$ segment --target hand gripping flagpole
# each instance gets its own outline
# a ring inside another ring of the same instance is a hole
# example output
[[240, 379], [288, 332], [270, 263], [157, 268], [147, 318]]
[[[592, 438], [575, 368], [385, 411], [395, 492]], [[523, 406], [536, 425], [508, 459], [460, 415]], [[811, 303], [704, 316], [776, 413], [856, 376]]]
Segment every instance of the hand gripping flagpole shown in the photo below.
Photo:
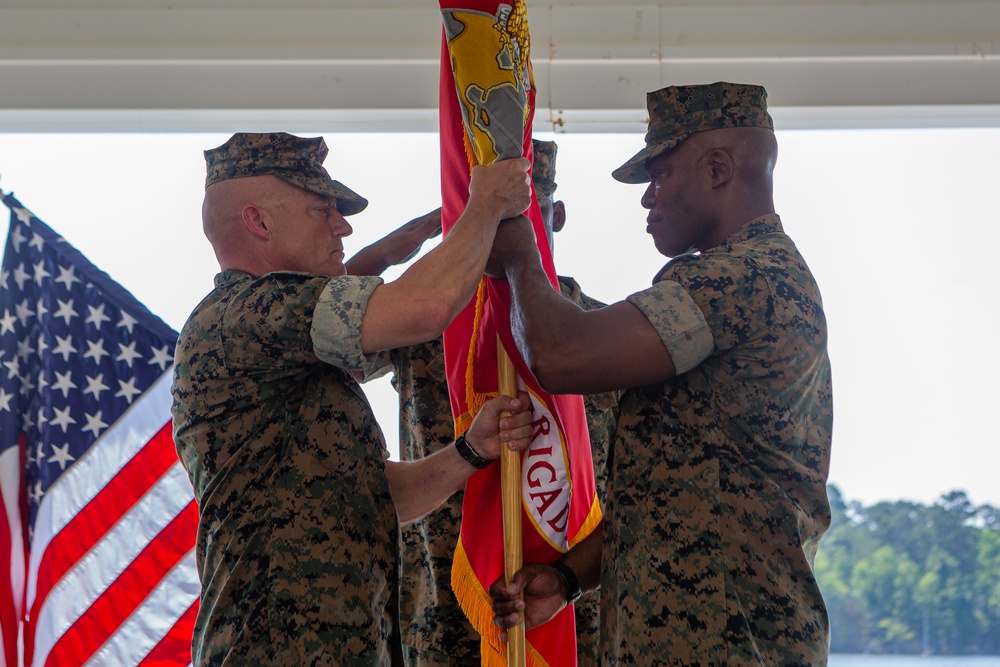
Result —
[[[502, 445], [500, 454], [504, 544], [505, 584], [510, 583], [512, 576], [523, 566], [523, 554], [521, 512], [521, 463], [519, 454]], [[516, 371], [513, 362], [497, 336], [498, 389], [501, 394], [513, 397], [517, 396]], [[508, 667], [523, 667], [526, 663], [526, 649], [525, 626], [523, 621], [507, 630], [507, 643]]]

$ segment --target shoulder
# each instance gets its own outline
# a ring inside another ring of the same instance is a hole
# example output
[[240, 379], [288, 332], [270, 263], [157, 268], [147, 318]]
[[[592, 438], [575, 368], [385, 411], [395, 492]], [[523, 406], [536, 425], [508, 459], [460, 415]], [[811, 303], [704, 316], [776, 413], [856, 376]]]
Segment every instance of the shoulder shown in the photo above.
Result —
[[664, 282], [671, 282], [679, 284], [691, 293], [702, 292], [737, 293], [750, 289], [755, 290], [767, 290], [768, 279], [756, 254], [742, 251], [732, 252], [727, 249], [714, 249], [706, 253], [681, 255], [668, 262], [654, 278], [653, 284], [657, 285]]

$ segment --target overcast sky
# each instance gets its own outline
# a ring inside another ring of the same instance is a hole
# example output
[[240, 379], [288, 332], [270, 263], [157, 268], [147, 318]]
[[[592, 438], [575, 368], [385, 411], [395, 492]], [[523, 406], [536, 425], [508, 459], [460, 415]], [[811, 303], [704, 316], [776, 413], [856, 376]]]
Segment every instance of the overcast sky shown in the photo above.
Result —
[[[1000, 129], [780, 131], [775, 197], [778, 213], [818, 278], [828, 316], [835, 402], [834, 444], [830, 479], [848, 498], [868, 503], [892, 498], [931, 502], [948, 490], [964, 489], [974, 502], [1000, 506], [1000, 433], [993, 423], [1000, 408], [1000, 356], [996, 351], [1000, 321], [1000, 261], [1000, 188], [995, 156], [1000, 154]], [[177, 330], [209, 288], [218, 266], [199, 225], [205, 166], [201, 151], [224, 143], [229, 134], [18, 135], [0, 133], [0, 184]], [[645, 233], [642, 187], [616, 183], [609, 172], [642, 146], [642, 135], [538, 134], [559, 143], [556, 196], [566, 202], [569, 222], [555, 240], [557, 271], [575, 277], [589, 295], [612, 302], [646, 287], [663, 262]], [[372, 200], [368, 210], [351, 218], [356, 233], [346, 243], [349, 254], [413, 217], [439, 205], [437, 138], [434, 134], [326, 135], [332, 153], [326, 164], [334, 176]], [[394, 392], [385, 379], [366, 388], [393, 451], [398, 441]], [[7, 209], [0, 209], [0, 232], [6, 233]]]

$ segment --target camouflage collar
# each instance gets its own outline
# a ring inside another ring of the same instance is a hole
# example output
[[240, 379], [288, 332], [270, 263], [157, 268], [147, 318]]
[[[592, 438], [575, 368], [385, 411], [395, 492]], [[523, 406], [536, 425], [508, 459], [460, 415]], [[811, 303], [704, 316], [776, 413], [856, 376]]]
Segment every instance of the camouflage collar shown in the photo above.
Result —
[[245, 271], [234, 269], [225, 269], [217, 273], [214, 279], [214, 284], [216, 288], [218, 288], [252, 277], [253, 275]]
[[[775, 214], [769, 214], [756, 218], [745, 224], [739, 229], [728, 237], [717, 247], [720, 248], [739, 244], [758, 236], [773, 233], [783, 233], [783, 228], [779, 216]], [[712, 252], [713, 248], [705, 252]]]
[[[718, 245], [705, 251], [701, 254], [707, 254], [719, 252], [730, 252], [732, 246], [741, 244], [753, 238], [769, 234], [784, 232], [779, 216], [775, 214], [766, 214], [748, 222]], [[693, 253], [685, 253], [670, 259], [664, 267], [655, 275], [651, 284], [657, 284], [663, 275], [675, 260]]]

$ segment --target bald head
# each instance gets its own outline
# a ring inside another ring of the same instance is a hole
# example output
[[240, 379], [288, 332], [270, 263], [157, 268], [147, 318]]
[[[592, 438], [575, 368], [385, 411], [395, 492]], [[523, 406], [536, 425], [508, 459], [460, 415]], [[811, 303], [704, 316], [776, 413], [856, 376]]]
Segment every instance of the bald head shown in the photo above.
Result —
[[210, 185], [206, 190], [202, 209], [203, 231], [213, 246], [230, 241], [237, 227], [242, 225], [242, 212], [245, 206], [255, 205], [274, 200], [276, 187], [284, 182], [272, 175], [224, 180]]
[[772, 176], [777, 157], [777, 142], [773, 131], [761, 128], [744, 128], [727, 128], [697, 133], [692, 135], [681, 144], [696, 153], [704, 154], [713, 150], [724, 150], [733, 160], [734, 176], [749, 186], [771, 188]]
[[272, 269], [261, 265], [262, 254], [266, 256], [265, 240], [261, 226], [267, 224], [259, 219], [261, 210], [278, 219], [284, 213], [290, 196], [294, 196], [299, 189], [273, 175], [228, 179], [214, 183], [206, 189], [202, 210], [203, 230], [211, 244], [222, 269], [238, 269], [258, 274]]
[[774, 213], [773, 198], [773, 172], [777, 157], [777, 142], [773, 131], [764, 128], [750, 127], [739, 127], [700, 132], [692, 135], [679, 145], [677, 151], [684, 150], [689, 158], [707, 169], [711, 178], [716, 179], [718, 200], [722, 215], [746, 221], [766, 214]]
[[338, 200], [296, 186], [274, 175], [226, 179], [207, 186], [203, 206], [203, 230], [212, 245], [221, 268], [240, 270], [256, 275], [277, 271], [292, 271], [331, 276], [344, 274], [342, 238], [351, 234], [352, 228], [337, 208]]

